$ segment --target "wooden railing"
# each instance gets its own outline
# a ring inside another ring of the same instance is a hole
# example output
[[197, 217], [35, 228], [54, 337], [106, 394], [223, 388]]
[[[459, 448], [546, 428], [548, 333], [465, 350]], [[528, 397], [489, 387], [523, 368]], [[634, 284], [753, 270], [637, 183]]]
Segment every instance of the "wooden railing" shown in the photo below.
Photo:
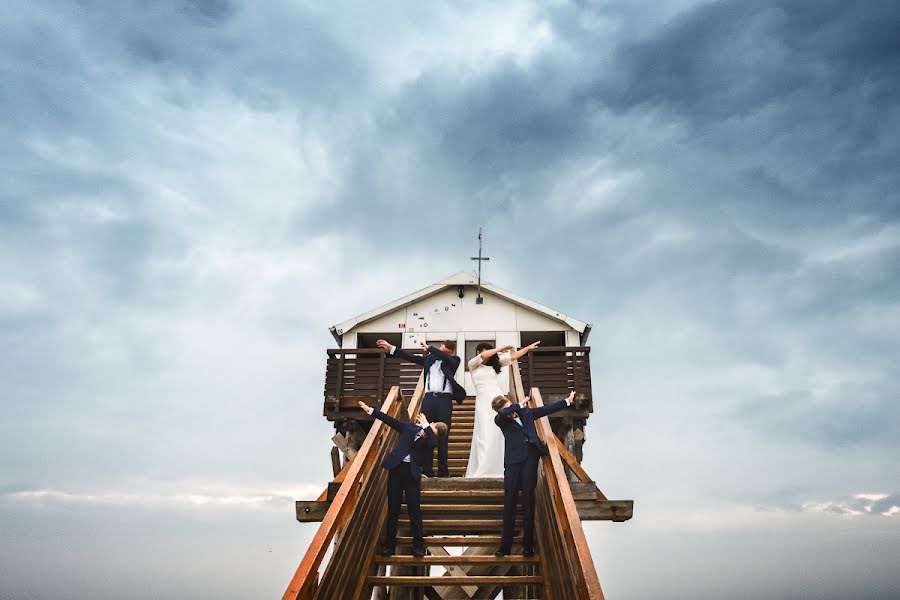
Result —
[[[390, 356], [383, 349], [328, 349], [324, 395], [326, 416], [348, 408], [355, 408], [358, 401], [362, 400], [371, 404], [383, 398], [392, 387], [397, 386], [406, 397], [410, 397], [415, 389], [418, 378], [422, 371], [421, 366]], [[418, 354], [418, 349], [409, 351]]]
[[[333, 418], [342, 410], [355, 408], [358, 401], [363, 400], [370, 404], [383, 398], [391, 387], [398, 386], [405, 395], [411, 396], [421, 371], [420, 366], [389, 355], [381, 349], [328, 349], [327, 353], [326, 378], [324, 391], [326, 416]], [[539, 347], [518, 361], [522, 380], [526, 390], [538, 386], [549, 399], [565, 396], [571, 390], [576, 390], [576, 400], [573, 410], [589, 413], [593, 410], [591, 388], [591, 375], [589, 357], [590, 347], [560, 346], [556, 347]], [[415, 354], [421, 351], [409, 349]]]
[[[563, 464], [562, 458], [548, 419], [538, 419], [536, 423], [537, 431], [549, 450], [548, 455], [542, 458], [536, 494], [536, 525], [542, 571], [545, 575], [545, 597], [551, 597], [555, 600], [578, 600], [583, 599], [602, 600], [604, 597]], [[519, 366], [514, 363], [510, 370], [510, 394], [515, 402], [523, 402], [526, 398]], [[530, 388], [531, 401], [536, 406], [544, 406], [539, 388]]]
[[[357, 598], [362, 594], [368, 572], [360, 566], [370, 564], [387, 511], [385, 499], [387, 474], [380, 466], [383, 459], [390, 451], [397, 436], [396, 432], [379, 420], [375, 420], [360, 449], [346, 469], [339, 489], [283, 596], [283, 600], [303, 600], [339, 598]], [[404, 421], [419, 411], [423, 387], [420, 379], [408, 404], [399, 387], [393, 386], [381, 406], [383, 412]], [[333, 541], [334, 549], [325, 572], [319, 581], [319, 569]]]
[[550, 397], [567, 395], [572, 389], [576, 391], [574, 409], [592, 411], [591, 377], [589, 355], [591, 347], [571, 346], [559, 346], [555, 347], [538, 347], [518, 361], [522, 381], [526, 390], [537, 387]]

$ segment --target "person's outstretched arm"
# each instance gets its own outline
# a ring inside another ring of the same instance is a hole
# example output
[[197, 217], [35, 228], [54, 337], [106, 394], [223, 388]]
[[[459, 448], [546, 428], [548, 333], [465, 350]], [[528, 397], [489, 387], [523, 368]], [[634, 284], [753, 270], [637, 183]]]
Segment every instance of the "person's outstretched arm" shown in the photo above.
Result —
[[537, 419], [548, 415], [568, 407], [573, 403], [575, 391], [572, 391], [566, 399], [555, 402], [547, 406], [537, 407], [532, 410], [532, 415], [534, 419]]
[[424, 362], [425, 358], [424, 355], [417, 355], [409, 352], [401, 348], [392, 345], [385, 340], [379, 339], [376, 343], [379, 347], [387, 351], [390, 355], [394, 355], [402, 358], [408, 361], [424, 366]]
[[531, 344], [512, 353], [509, 359], [511, 361], [517, 360], [541, 344], [540, 340], [539, 340]]
[[370, 415], [382, 421], [392, 428], [400, 432], [405, 428], [405, 424], [375, 408], [369, 406], [360, 400], [358, 403], [361, 408]]
[[488, 360], [492, 356], [499, 353], [511, 351], [515, 348], [510, 345], [501, 347], [488, 349], [481, 352], [478, 356], [484, 361]]
[[517, 403], [513, 403], [507, 407], [500, 410], [498, 416], [504, 417], [508, 417], [514, 413], [521, 411], [521, 406]]

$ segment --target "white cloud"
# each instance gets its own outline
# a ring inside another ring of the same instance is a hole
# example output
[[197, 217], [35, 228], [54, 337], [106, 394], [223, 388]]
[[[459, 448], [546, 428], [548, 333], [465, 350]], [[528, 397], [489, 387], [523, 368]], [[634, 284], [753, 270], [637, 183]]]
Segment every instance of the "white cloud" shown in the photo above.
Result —
[[167, 483], [141, 489], [128, 489], [69, 490], [48, 488], [17, 491], [0, 495], [0, 499], [33, 507], [48, 506], [91, 506], [121, 509], [167, 509], [178, 510], [202, 508], [226, 508], [240, 510], [272, 510], [281, 511], [290, 510], [290, 504], [296, 499], [313, 499], [321, 493], [324, 485], [313, 483], [293, 483], [265, 487], [246, 487], [224, 484], [199, 485], [188, 483], [175, 484]]
[[889, 498], [890, 494], [886, 493], [858, 493], [848, 497], [830, 500], [805, 502], [801, 507], [804, 512], [847, 516], [852, 517], [869, 514], [891, 517], [900, 512], [900, 504], [889, 502], [887, 506], [877, 506], [878, 502]]

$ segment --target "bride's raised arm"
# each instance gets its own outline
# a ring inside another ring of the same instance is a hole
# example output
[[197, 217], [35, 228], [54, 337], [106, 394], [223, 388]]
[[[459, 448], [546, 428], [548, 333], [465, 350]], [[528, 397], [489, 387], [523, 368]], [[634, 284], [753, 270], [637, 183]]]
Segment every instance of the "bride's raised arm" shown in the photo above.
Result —
[[516, 351], [511, 354], [509, 360], [512, 361], [516, 360], [524, 356], [529, 352], [539, 346], [541, 342], [539, 340], [529, 345]]

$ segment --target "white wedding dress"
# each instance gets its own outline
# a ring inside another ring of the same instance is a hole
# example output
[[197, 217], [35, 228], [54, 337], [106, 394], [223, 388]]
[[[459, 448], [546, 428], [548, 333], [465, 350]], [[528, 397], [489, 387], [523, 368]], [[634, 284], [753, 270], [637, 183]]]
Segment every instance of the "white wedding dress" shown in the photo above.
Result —
[[[476, 355], [468, 364], [476, 391], [474, 425], [470, 453], [465, 478], [486, 477], [502, 477], [504, 473], [504, 438], [501, 430], [494, 422], [495, 412], [492, 407], [492, 402], [495, 397], [504, 393], [500, 386], [500, 375], [490, 366], [483, 364], [480, 355]], [[510, 361], [508, 355], [501, 355], [500, 360], [501, 367], [509, 365]]]

